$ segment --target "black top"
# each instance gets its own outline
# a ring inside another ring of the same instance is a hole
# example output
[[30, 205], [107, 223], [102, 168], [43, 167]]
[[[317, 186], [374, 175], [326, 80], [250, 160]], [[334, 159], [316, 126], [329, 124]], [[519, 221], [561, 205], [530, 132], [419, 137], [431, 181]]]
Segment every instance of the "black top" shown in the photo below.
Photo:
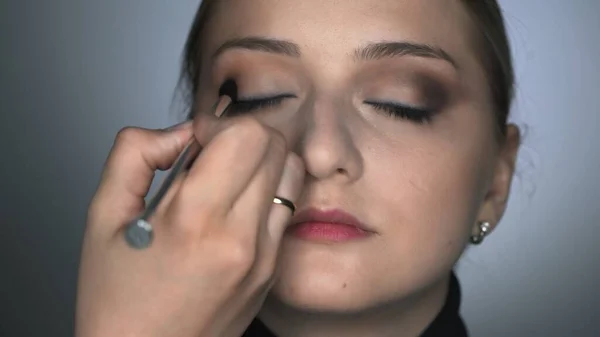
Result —
[[[461, 299], [461, 295], [460, 286], [454, 273], [452, 273], [449, 286], [449, 290], [447, 296], [446, 301], [442, 309], [431, 324], [427, 328], [424, 333], [419, 337], [468, 337], [466, 328], [460, 316], [459, 311]], [[242, 337], [276, 337], [273, 333], [269, 331], [265, 325], [256, 318], [248, 328]]]

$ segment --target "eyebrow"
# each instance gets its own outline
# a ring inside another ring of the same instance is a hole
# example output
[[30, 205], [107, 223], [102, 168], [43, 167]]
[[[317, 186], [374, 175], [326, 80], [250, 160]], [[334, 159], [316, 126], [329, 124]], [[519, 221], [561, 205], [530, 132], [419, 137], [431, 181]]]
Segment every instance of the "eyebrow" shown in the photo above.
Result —
[[445, 61], [451, 64], [454, 68], [458, 68], [457, 64], [450, 55], [441, 48], [428, 45], [408, 42], [379, 42], [369, 44], [366, 46], [355, 51], [354, 55], [357, 60], [374, 60], [391, 57], [407, 56], [411, 56], [436, 59]]
[[[451, 56], [441, 48], [429, 45], [409, 42], [386, 41], [368, 44], [355, 50], [353, 54], [356, 60], [363, 61], [374, 60], [393, 57], [407, 56], [411, 56], [436, 59], [445, 61], [451, 64], [454, 68], [458, 68], [457, 64]], [[235, 49], [241, 49], [271, 53], [297, 58], [301, 56], [300, 47], [298, 44], [289, 41], [262, 37], [245, 37], [228, 40], [220, 46], [213, 55], [213, 60], [228, 50]]]
[[282, 40], [258, 37], [245, 37], [228, 40], [218, 48], [213, 55], [213, 60], [228, 50], [235, 49], [241, 49], [278, 54], [297, 58], [301, 56], [300, 47], [296, 44], [288, 41]]

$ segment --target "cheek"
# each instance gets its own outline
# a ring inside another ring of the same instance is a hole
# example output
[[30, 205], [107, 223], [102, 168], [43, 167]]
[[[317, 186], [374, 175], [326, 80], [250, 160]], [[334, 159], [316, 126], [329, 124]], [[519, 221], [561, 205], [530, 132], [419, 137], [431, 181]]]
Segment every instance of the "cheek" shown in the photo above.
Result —
[[354, 210], [359, 211], [366, 221], [374, 226], [380, 234], [374, 240], [358, 245], [318, 247], [288, 244], [284, 246], [281, 262], [281, 277], [273, 290], [277, 297], [294, 305], [325, 309], [363, 309], [395, 298], [400, 299], [424, 290], [446, 275], [461, 255], [467, 242], [479, 204], [485, 173], [481, 158], [484, 148], [475, 148], [446, 142], [441, 144], [434, 141], [426, 142], [419, 136], [419, 146], [393, 146], [374, 137], [368, 141], [360, 142], [365, 165], [363, 175], [348, 195], [353, 197]]
[[[455, 262], [467, 242], [479, 205], [483, 188], [483, 179], [485, 172], [480, 155], [481, 149], [450, 143], [436, 143], [432, 141], [408, 148], [392, 149], [365, 162], [378, 163], [370, 168], [368, 186], [378, 186], [377, 190], [372, 190], [373, 198], [379, 201], [371, 205], [378, 209], [372, 215], [385, 215], [385, 218], [377, 219], [384, 227], [386, 240], [395, 241], [390, 246], [401, 256], [406, 256], [420, 266]], [[450, 260], [441, 262], [440, 256], [445, 256]]]

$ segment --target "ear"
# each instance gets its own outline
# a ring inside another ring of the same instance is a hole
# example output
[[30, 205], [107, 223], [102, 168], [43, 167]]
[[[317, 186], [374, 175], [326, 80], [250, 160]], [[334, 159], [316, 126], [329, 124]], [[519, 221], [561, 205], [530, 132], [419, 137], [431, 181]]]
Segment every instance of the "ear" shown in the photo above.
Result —
[[[478, 221], [488, 221], [491, 225], [491, 231], [495, 228], [503, 216], [507, 206], [512, 181], [515, 170], [516, 162], [521, 140], [520, 130], [516, 125], [512, 124], [507, 126], [506, 137], [499, 150], [494, 169], [491, 183], [488, 188], [478, 215]], [[480, 230], [478, 224], [474, 224], [472, 234], [477, 236]]]

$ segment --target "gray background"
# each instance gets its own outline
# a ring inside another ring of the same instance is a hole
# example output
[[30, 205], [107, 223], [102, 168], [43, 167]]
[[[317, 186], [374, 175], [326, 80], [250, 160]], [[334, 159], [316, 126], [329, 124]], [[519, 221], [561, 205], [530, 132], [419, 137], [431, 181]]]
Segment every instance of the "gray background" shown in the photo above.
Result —
[[[78, 257], [87, 204], [96, 186], [101, 168], [116, 132], [125, 125], [164, 127], [181, 119], [180, 105], [173, 104], [180, 55], [186, 34], [199, 1], [119, 0], [92, 1], [72, 0], [0, 0], [0, 114], [2, 157], [0, 188], [0, 323], [4, 336], [71, 336]], [[519, 84], [513, 119], [528, 129], [508, 213], [498, 231], [480, 247], [469, 249], [458, 268], [464, 292], [463, 314], [474, 336], [600, 336], [600, 323], [595, 314], [600, 312], [598, 257], [600, 184], [597, 172], [600, 167], [597, 130], [600, 125], [600, 39], [599, 0], [502, 0], [512, 40]]]

